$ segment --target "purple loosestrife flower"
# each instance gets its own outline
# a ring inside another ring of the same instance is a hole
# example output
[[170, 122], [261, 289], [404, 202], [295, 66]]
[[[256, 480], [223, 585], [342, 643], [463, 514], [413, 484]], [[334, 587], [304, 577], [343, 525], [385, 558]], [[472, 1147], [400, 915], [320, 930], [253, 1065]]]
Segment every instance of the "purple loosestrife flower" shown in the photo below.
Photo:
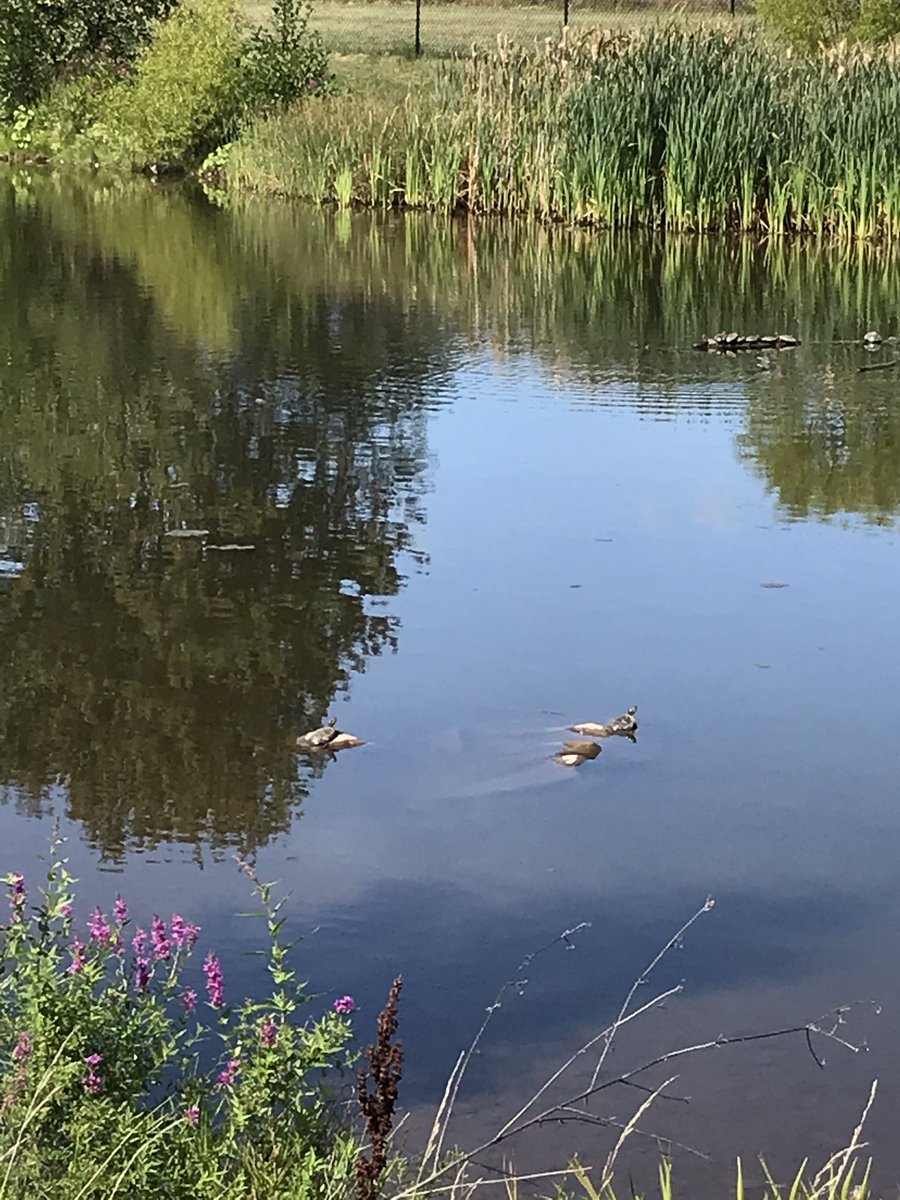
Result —
[[141, 957], [144, 953], [146, 946], [146, 933], [144, 929], [138, 926], [132, 938], [132, 949], [137, 957]]
[[276, 1042], [278, 1033], [278, 1026], [272, 1018], [267, 1018], [261, 1027], [260, 1034], [260, 1041], [263, 1048], [270, 1048], [274, 1046]]
[[20, 873], [12, 873], [6, 878], [10, 891], [11, 922], [16, 923], [22, 921], [22, 911], [26, 902], [25, 885], [24, 876]]
[[197, 940], [201, 928], [192, 922], [186, 921], [180, 914], [173, 914], [170, 925], [172, 941], [179, 947], [185, 947], [188, 951], [192, 950]]
[[181, 1003], [187, 1014], [193, 1014], [196, 1008], [198, 997], [195, 989], [187, 988], [183, 994]]
[[88, 1071], [82, 1080], [83, 1087], [86, 1093], [93, 1095], [97, 1095], [102, 1089], [103, 1082], [102, 1076], [94, 1069], [104, 1061], [99, 1053], [94, 1053], [85, 1057], [84, 1062], [89, 1067]]
[[57, 915], [66, 921], [71, 920], [73, 913], [72, 904], [65, 902], [59, 906]]
[[106, 917], [99, 908], [95, 908], [88, 920], [88, 928], [91, 939], [92, 940], [101, 944], [108, 944], [111, 936], [111, 931]]
[[17, 1042], [12, 1052], [13, 1061], [22, 1062], [29, 1058], [33, 1050], [30, 1032], [23, 1031], [18, 1034]]
[[334, 1011], [341, 1015], [349, 1015], [355, 1012], [357, 1007], [354, 998], [348, 995], [346, 995], [335, 1000], [333, 1006]]
[[225, 1068], [218, 1074], [216, 1082], [221, 1087], [230, 1086], [234, 1081], [240, 1067], [239, 1059], [230, 1059]]
[[135, 963], [134, 977], [135, 987], [139, 993], [145, 993], [148, 989], [152, 976], [150, 960], [146, 957], [138, 957]]
[[69, 951], [72, 956], [72, 961], [67, 969], [68, 973], [75, 975], [80, 973], [86, 965], [86, 959], [85, 954], [86, 946], [76, 936], [68, 946]]
[[168, 961], [171, 956], [171, 947], [168, 939], [166, 923], [154, 913], [151, 925], [151, 938], [154, 961]]
[[114, 903], [114, 914], [116, 922], [120, 925], [124, 925], [128, 921], [129, 915], [127, 905], [121, 894], [117, 894]]
[[199, 1120], [200, 1110], [198, 1105], [194, 1104], [186, 1109], [184, 1113], [184, 1120], [189, 1124], [193, 1126], [197, 1125]]
[[224, 1002], [224, 992], [222, 971], [220, 961], [214, 952], [210, 951], [207, 955], [203, 968], [206, 979], [206, 985], [209, 1001], [212, 1007], [221, 1007]]

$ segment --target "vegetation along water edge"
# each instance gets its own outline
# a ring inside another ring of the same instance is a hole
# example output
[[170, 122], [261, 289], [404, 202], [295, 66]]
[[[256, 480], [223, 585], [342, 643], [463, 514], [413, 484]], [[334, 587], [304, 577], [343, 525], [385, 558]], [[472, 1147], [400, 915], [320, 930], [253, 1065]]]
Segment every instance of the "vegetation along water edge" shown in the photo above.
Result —
[[[528, 47], [501, 39], [492, 47], [426, 61], [345, 60], [333, 71], [312, 10], [296, 0], [275, 0], [270, 20], [252, 26], [230, 0], [155, 0], [141, 19], [125, 18], [114, 4], [103, 28], [59, 18], [49, 32], [34, 0], [20, 0], [0, 17], [0, 151], [11, 157], [72, 160], [148, 170], [199, 169], [222, 190], [254, 189], [341, 206], [403, 207], [444, 212], [519, 214], [575, 224], [702, 231], [813, 232], [857, 239], [894, 238], [900, 233], [900, 43], [900, 11], [880, 0], [849, 0], [842, 6], [808, 4], [799, 14], [792, 0], [759, 0], [764, 24], [745, 20], [732, 31], [696, 22], [568, 33]], [[124, 31], [113, 38], [106, 28], [121, 17]]]
[[[395, 978], [365, 1053], [355, 1047], [353, 996], [319, 997], [299, 978], [285, 933], [285, 900], [239, 856], [236, 863], [249, 879], [267, 934], [264, 976], [255, 996], [237, 1003], [227, 982], [227, 965], [194, 922], [180, 913], [138, 917], [120, 893], [107, 905], [84, 909], [57, 838], [41, 885], [17, 872], [7, 875], [0, 978], [0, 1197], [82, 1200], [112, 1196], [308, 1200], [421, 1200], [432, 1196], [471, 1197], [480, 1192], [535, 1195], [610, 1200], [626, 1195], [617, 1166], [629, 1139], [649, 1136], [661, 1152], [656, 1196], [673, 1197], [672, 1151], [686, 1150], [643, 1128], [644, 1118], [677, 1078], [679, 1060], [748, 1042], [792, 1039], [820, 1065], [823, 1047], [852, 1050], [848, 1007], [783, 1028], [722, 1035], [614, 1064], [610, 1060], [620, 1032], [684, 990], [656, 979], [656, 969], [715, 905], [708, 897], [635, 978], [616, 1016], [575, 1051], [472, 1148], [461, 1148], [452, 1141], [455, 1106], [467, 1072], [497, 1012], [521, 986], [521, 971], [555, 950], [573, 948], [588, 926], [579, 923], [528, 955], [498, 991], [473, 1039], [454, 1064], [423, 1147], [410, 1156], [396, 1136], [404, 1061], [399, 1033], [402, 978]], [[878, 1087], [874, 1082], [850, 1140], [816, 1171], [804, 1160], [785, 1184], [777, 1182], [763, 1160], [748, 1168], [738, 1161], [732, 1189], [737, 1200], [750, 1192], [764, 1200], [867, 1200], [869, 1173], [862, 1133]], [[578, 1114], [607, 1130], [607, 1144], [597, 1164], [572, 1160], [537, 1174], [519, 1175], [510, 1156], [525, 1136]], [[636, 1096], [628, 1116], [598, 1118], [596, 1106], [624, 1093]]]

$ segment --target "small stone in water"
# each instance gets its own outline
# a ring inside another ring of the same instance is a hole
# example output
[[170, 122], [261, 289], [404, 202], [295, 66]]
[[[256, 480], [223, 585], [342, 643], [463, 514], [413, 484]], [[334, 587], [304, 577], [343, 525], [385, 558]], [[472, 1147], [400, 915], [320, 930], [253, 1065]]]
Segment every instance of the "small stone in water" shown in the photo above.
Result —
[[790, 586], [786, 583], [782, 582], [762, 582], [759, 587], [770, 589], [781, 589]]

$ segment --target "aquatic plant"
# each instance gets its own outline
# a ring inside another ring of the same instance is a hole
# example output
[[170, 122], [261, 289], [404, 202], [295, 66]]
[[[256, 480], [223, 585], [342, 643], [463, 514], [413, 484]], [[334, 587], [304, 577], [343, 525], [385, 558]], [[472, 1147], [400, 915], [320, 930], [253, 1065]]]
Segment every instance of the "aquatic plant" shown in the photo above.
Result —
[[[6, 877], [8, 907], [0, 981], [0, 1045], [5, 1065], [0, 1070], [0, 1192], [1, 1196], [108, 1197], [116, 1194], [197, 1197], [329, 1194], [351, 1178], [359, 1147], [338, 1117], [324, 1073], [349, 1063], [352, 1003], [320, 1007], [296, 977], [281, 939], [283, 905], [246, 865], [268, 927], [271, 993], [265, 1000], [232, 1002], [219, 958], [210, 950], [205, 959], [206, 1001], [189, 985], [190, 961], [202, 931], [178, 912], [166, 919], [154, 913], [149, 928], [133, 924], [125, 901], [117, 895], [111, 914], [96, 907], [83, 925], [75, 916], [74, 883], [56, 844], [45, 883], [36, 896], [21, 873]], [[307, 1005], [316, 1015], [299, 1020]]]
[[769, 233], [826, 232], [845, 238], [892, 238], [900, 234], [900, 54], [890, 48], [878, 51], [843, 45], [811, 59], [790, 56], [755, 35], [667, 29], [638, 34], [595, 34], [526, 51], [501, 41], [491, 54], [475, 50], [466, 61], [444, 63], [400, 104], [372, 95], [326, 99], [313, 111], [303, 106], [258, 120], [233, 145], [225, 170], [231, 185], [279, 192], [337, 204], [534, 215], [544, 219], [613, 227], [664, 227], [671, 230], [757, 230]]

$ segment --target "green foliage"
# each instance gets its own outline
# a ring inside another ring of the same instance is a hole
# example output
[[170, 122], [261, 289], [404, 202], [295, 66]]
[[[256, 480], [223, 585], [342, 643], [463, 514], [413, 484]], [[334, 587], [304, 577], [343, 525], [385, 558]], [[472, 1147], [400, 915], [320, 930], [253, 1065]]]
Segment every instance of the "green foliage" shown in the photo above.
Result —
[[297, 100], [304, 95], [325, 93], [330, 86], [327, 55], [320, 36], [308, 28], [312, 6], [302, 0], [274, 0], [272, 8], [272, 28], [258, 26], [251, 35], [242, 56], [243, 91], [246, 104], [250, 109], [263, 109]]
[[153, 23], [171, 10], [174, 0], [142, 0], [141, 4], [127, 0], [5, 0], [0, 7], [0, 115], [9, 113], [19, 105], [32, 106], [48, 92], [55, 82], [97, 67], [101, 64], [126, 65], [149, 38]]
[[241, 43], [236, 11], [232, 0], [186, 0], [157, 30], [152, 41], [138, 57], [133, 74], [119, 82], [106, 94], [94, 132], [111, 151], [137, 164], [179, 164], [201, 156], [234, 133], [243, 105], [240, 65]]
[[855, 32], [864, 40], [876, 43], [886, 42], [900, 35], [900, 6], [896, 0], [861, 0], [858, 20]]
[[766, 24], [797, 47], [811, 49], [847, 38], [875, 42], [885, 42], [900, 33], [900, 7], [895, 0], [757, 0], [757, 9]]
[[227, 1006], [219, 959], [210, 951], [203, 962], [208, 1002], [202, 1004], [183, 978], [200, 930], [175, 913], [168, 923], [155, 916], [149, 931], [131, 927], [126, 905], [118, 896], [110, 918], [96, 908], [81, 930], [73, 917], [73, 880], [56, 853], [37, 905], [31, 910], [23, 876], [8, 876], [10, 919], [5, 929], [0, 987], [0, 1112], [0, 1193], [4, 1197], [105, 1198], [117, 1193], [129, 1196], [206, 1197], [293, 1194], [311, 1198], [331, 1193], [350, 1176], [357, 1150], [353, 1139], [339, 1127], [320, 1074], [348, 1061], [349, 1019], [333, 1009], [299, 1024], [298, 1009], [312, 1001], [288, 964], [286, 947], [281, 943], [283, 901], [273, 901], [270, 887], [253, 879], [270, 935], [268, 966], [272, 990], [269, 1000]]
[[638, 36], [597, 35], [532, 52], [502, 45], [494, 54], [474, 53], [466, 63], [448, 63], [400, 104], [373, 91], [366, 97], [327, 97], [313, 110], [303, 106], [256, 122], [233, 145], [225, 172], [234, 185], [268, 188], [331, 203], [526, 214], [608, 227], [663, 227], [680, 230], [816, 231], [857, 239], [900, 235], [900, 59], [891, 49], [870, 51], [846, 44], [811, 59], [785, 54], [758, 36], [684, 32], [673, 27]]
[[272, 28], [259, 27], [244, 41], [235, 0], [187, 0], [158, 25], [127, 71], [107, 56], [89, 59], [92, 68], [52, 79], [38, 90], [34, 103], [20, 104], [10, 111], [0, 137], [0, 148], [15, 154], [60, 155], [145, 166], [186, 166], [201, 159], [233, 136], [247, 115], [331, 90], [327, 56], [319, 36], [308, 29], [309, 6], [297, 0], [275, 0]]

